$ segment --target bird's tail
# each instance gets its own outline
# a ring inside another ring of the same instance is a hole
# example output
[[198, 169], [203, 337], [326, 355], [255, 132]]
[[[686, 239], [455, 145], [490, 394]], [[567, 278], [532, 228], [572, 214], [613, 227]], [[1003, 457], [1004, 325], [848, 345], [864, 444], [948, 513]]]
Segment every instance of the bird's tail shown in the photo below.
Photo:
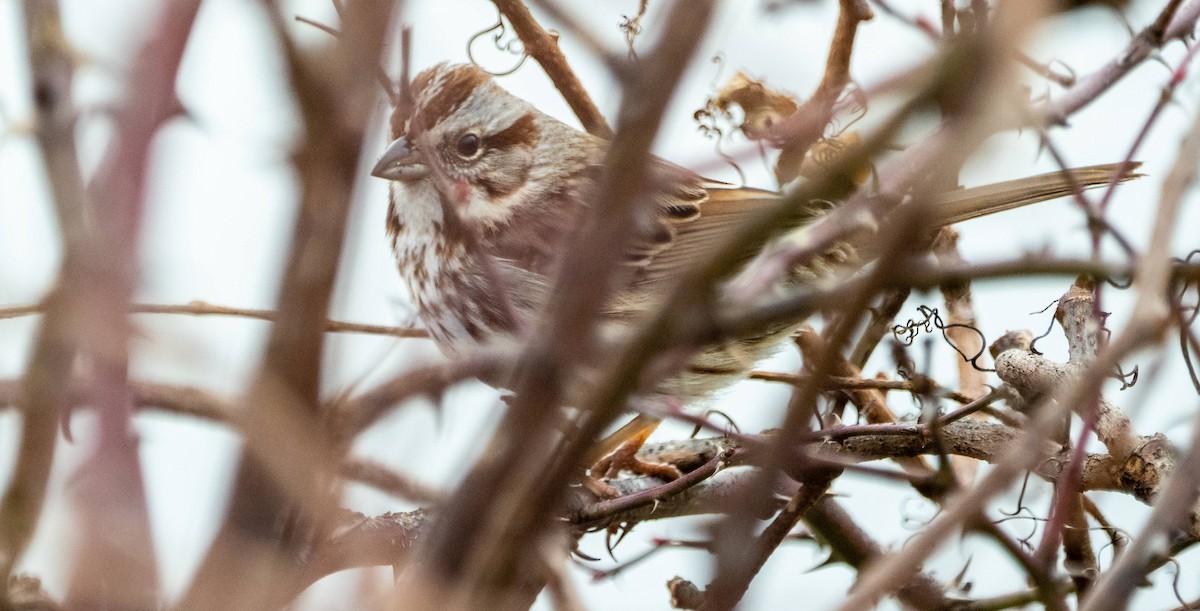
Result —
[[589, 467], [601, 459], [611, 454], [626, 443], [644, 444], [646, 440], [662, 421], [658, 418], [640, 413], [619, 429], [599, 441], [591, 447], [585, 456], [583, 466]]
[[1141, 164], [1135, 161], [1124, 168], [1122, 163], [1097, 165], [1077, 168], [976, 187], [956, 190], [939, 195], [934, 210], [936, 225], [941, 226], [961, 222], [975, 218], [1069, 195], [1077, 188], [1085, 190], [1110, 184], [1119, 172], [1123, 172], [1116, 182], [1121, 183], [1143, 176], [1135, 171]]

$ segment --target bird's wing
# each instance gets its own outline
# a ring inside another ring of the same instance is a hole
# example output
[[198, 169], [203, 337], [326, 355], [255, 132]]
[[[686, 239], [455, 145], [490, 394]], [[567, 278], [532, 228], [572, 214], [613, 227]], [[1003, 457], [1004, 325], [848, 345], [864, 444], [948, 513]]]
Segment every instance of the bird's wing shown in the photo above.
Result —
[[[669, 229], [670, 240], [660, 245], [657, 251], [644, 261], [638, 270], [635, 283], [638, 288], [645, 288], [675, 279], [687, 268], [703, 260], [715, 250], [723, 246], [737, 228], [757, 212], [778, 202], [778, 195], [767, 191], [722, 187], [711, 187], [706, 189], [706, 198], [697, 205], [698, 213], [691, 218], [678, 220], [663, 215], [658, 221]], [[754, 249], [748, 249], [738, 257], [748, 261], [754, 254]]]
[[[773, 192], [749, 188], [739, 188], [703, 179], [687, 171], [671, 166], [669, 176], [685, 183], [686, 187], [660, 188], [654, 193], [656, 214], [651, 217], [656, 224], [641, 223], [630, 261], [639, 268], [632, 287], [638, 290], [658, 289], [678, 278], [683, 271], [726, 243], [741, 224], [756, 213], [778, 202], [780, 196]], [[942, 226], [1069, 195], [1077, 188], [1088, 189], [1109, 184], [1121, 169], [1121, 164], [1103, 164], [1050, 173], [976, 187], [955, 190], [937, 196], [934, 217], [935, 226]], [[831, 210], [836, 204], [823, 201], [813, 201], [797, 207], [795, 214], [780, 229], [785, 230], [806, 225]], [[1134, 163], [1118, 181], [1124, 182], [1142, 175], [1130, 172], [1138, 166]], [[755, 253], [756, 249], [747, 249], [737, 257], [747, 262]], [[704, 195], [697, 197], [697, 189]], [[672, 184], [664, 179], [661, 184]]]

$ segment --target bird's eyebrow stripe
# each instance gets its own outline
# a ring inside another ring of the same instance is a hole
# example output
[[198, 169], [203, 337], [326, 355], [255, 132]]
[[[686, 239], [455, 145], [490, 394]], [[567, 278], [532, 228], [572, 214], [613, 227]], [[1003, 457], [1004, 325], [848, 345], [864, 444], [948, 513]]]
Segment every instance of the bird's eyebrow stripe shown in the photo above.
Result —
[[510, 126], [499, 132], [487, 137], [488, 147], [494, 149], [501, 149], [521, 145], [533, 147], [540, 135], [540, 130], [536, 124], [533, 113], [526, 113], [516, 120]]

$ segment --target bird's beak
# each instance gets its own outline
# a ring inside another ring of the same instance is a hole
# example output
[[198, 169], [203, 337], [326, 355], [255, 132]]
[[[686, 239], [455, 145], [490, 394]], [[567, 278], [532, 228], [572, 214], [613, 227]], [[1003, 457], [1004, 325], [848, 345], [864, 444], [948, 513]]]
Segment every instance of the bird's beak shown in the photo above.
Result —
[[385, 151], [370, 173], [374, 176], [388, 180], [410, 182], [429, 176], [429, 167], [425, 164], [422, 156], [417, 153], [406, 137], [401, 136], [389, 144]]

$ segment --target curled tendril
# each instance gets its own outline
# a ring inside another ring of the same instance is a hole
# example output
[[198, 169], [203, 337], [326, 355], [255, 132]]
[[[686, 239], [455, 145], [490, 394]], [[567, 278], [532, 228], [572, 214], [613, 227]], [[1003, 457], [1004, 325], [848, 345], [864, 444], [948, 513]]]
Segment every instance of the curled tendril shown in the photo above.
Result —
[[[1137, 382], [1139, 378], [1139, 366], [1135, 365], [1133, 369], [1127, 373], [1118, 362], [1115, 367], [1115, 372], [1109, 376], [1120, 381], [1122, 385], [1120, 389], [1122, 391], [1133, 387]], [[1103, 335], [1105, 345], [1111, 338], [1112, 334], [1112, 330], [1107, 327], [1107, 321], [1111, 313], [1109, 312], [1100, 312], [1101, 326], [1100, 331]]]
[[[515, 73], [523, 64], [528, 57], [523, 44], [518, 37], [505, 42], [501, 41], [509, 34], [508, 26], [498, 11], [497, 21], [489, 27], [479, 31], [470, 37], [466, 45], [466, 50], [469, 62], [493, 76], [505, 76]], [[473, 55], [473, 46], [478, 39], [491, 33], [493, 44], [497, 50], [514, 55], [521, 55], [515, 66], [505, 71], [496, 72], [486, 69]]]
[[998, 526], [1005, 523], [1012, 522], [1025, 522], [1030, 525], [1030, 529], [1028, 533], [1023, 536], [1015, 538], [1015, 542], [1027, 551], [1031, 551], [1035, 548], [1030, 541], [1038, 534], [1038, 526], [1048, 520], [1038, 516], [1028, 507], [1022, 506], [1016, 512], [993, 522]]
[[1097, 563], [1100, 564], [1101, 555], [1111, 548], [1114, 559], [1120, 553], [1122, 548], [1132, 539], [1125, 531], [1115, 528], [1102, 526], [1098, 526], [1089, 529], [1089, 531], [1101, 531], [1108, 535], [1109, 541], [1103, 545], [1096, 549]]
[[636, 15], [632, 17], [622, 15], [623, 20], [618, 27], [624, 35], [628, 49], [630, 59], [636, 61], [638, 58], [634, 46], [636, 39], [642, 32], [641, 21], [645, 14], [648, 6], [648, 0], [640, 0], [638, 11]]
[[[1030, 352], [1036, 355], [1042, 355], [1043, 353], [1036, 348], [1037, 342], [1049, 336], [1053, 330], [1056, 318], [1052, 316], [1050, 319], [1049, 325], [1043, 333], [1033, 338], [1030, 343]], [[1045, 313], [1052, 307], [1057, 305], [1060, 300], [1056, 299], [1041, 310], [1035, 312], [1031, 312], [1030, 315], [1036, 315]]]
[[1110, 286], [1118, 290], [1125, 290], [1132, 287], [1133, 281], [1132, 275], [1127, 275], [1123, 277], [1105, 277], [1103, 280]]
[[726, 56], [723, 51], [719, 51], [709, 60], [716, 65], [716, 70], [709, 85], [711, 89], [719, 89], [722, 76], [726, 67]]
[[[1127, 373], [1118, 362], [1115, 368], [1115, 372], [1110, 373], [1109, 376], [1121, 382], [1122, 386], [1119, 390], [1125, 390], [1133, 387], [1139, 379], [1139, 366], [1135, 365], [1133, 369]], [[1037, 342], [1049, 336], [1054, 327], [1057, 318], [1052, 317], [1046, 331], [1033, 339], [1030, 344], [1030, 350], [1033, 354], [1040, 355], [1044, 354], [1036, 349]], [[1111, 313], [1107, 312], [1100, 312], [1101, 326], [1099, 332], [1103, 334], [1105, 344], [1113, 332], [1106, 326], [1107, 320]], [[1057, 304], [1059, 300], [1055, 300], [1040, 311], [1030, 313], [1034, 315], [1044, 313]]]
[[741, 166], [735, 158], [727, 153], [723, 148], [723, 144], [724, 140], [719, 135], [715, 141], [715, 153], [719, 156], [737, 173], [739, 186], [745, 186], [747, 180], [744, 172]]
[[[1191, 332], [1195, 322], [1200, 315], [1200, 285], [1189, 280], [1180, 284], [1175, 300], [1175, 307], [1179, 314], [1179, 334], [1180, 350], [1188, 370], [1189, 375], [1195, 389], [1200, 395], [1200, 378], [1192, 354], [1193, 348], [1192, 343], [1195, 339]], [[1185, 258], [1175, 260], [1179, 265], [1191, 265], [1194, 258], [1200, 258], [1200, 249], [1191, 251]], [[1197, 299], [1195, 304], [1190, 305], [1183, 303], [1188, 293], [1192, 289], [1196, 290]]]
[[[913, 342], [920, 333], [920, 329], [923, 328], [925, 333], [932, 332], [932, 323], [928, 317], [921, 321], [916, 321], [909, 319], [904, 325], [893, 325], [892, 332], [895, 338], [905, 346], [911, 346]], [[921, 306], [922, 310], [926, 306]]]
[[[714, 140], [714, 152], [726, 162], [738, 175], [740, 184], [744, 185], [746, 181], [745, 173], [736, 159], [723, 150], [723, 144], [726, 138], [726, 131], [722, 126], [722, 122], [728, 122], [732, 125], [737, 125], [732, 114], [728, 111], [717, 109], [713, 104], [709, 104], [693, 113], [693, 118], [697, 125], [697, 129], [702, 136]], [[718, 76], [723, 66], [723, 57], [719, 54], [712, 60], [719, 65], [717, 72]]]
[[[827, 125], [824, 134], [810, 150], [811, 155], [824, 166], [835, 163], [857, 138], [850, 130], [853, 126], [865, 117], [868, 111], [868, 100], [857, 83], [851, 82], [839, 95], [835, 107], [847, 106], [848, 117], [834, 116]], [[868, 164], [870, 184], [878, 184], [878, 177], [874, 164]], [[821, 150], [825, 151], [826, 158], [818, 159]]]
[[934, 505], [924, 497], [909, 497], [902, 500], [900, 514], [901, 522], [901, 526], [907, 529], [916, 531], [921, 529], [928, 525], [937, 514], [936, 510], [932, 516], [924, 517], [917, 516], [915, 510], [926, 509]]
[[861, 88], [855, 83], [851, 82], [842, 92], [836, 105], [840, 106], [843, 101], [852, 100], [853, 105], [849, 110], [851, 117], [846, 121], [845, 125], [841, 125], [842, 121], [840, 117], [833, 119], [830, 123], [832, 130], [831, 137], [838, 137], [866, 116], [868, 109], [868, 100]]
[[997, 510], [1002, 514], [1011, 517], [1016, 516], [1027, 509], [1024, 504], [1025, 497], [1027, 493], [1031, 474], [1027, 471], [1022, 481], [1022, 486], [1017, 498], [1017, 506], [1012, 512], [1008, 512], [1002, 509]]
[[1134, 386], [1137, 382], [1139, 378], [1139, 366], [1135, 365], [1131, 371], [1126, 373], [1119, 364], [1116, 366], [1117, 370], [1116, 377], [1122, 384], [1120, 390], [1125, 390]]
[[[726, 421], [729, 425], [729, 429], [736, 433], [741, 434], [741, 429], [733, 418], [723, 411], [714, 409], [710, 409], [705, 411], [702, 415], [703, 420], [707, 420], [710, 416], [715, 415]], [[694, 438], [703, 430], [703, 425], [697, 424], [689, 436], [689, 438]]]
[[1191, 353], [1190, 345], [1188, 341], [1188, 328], [1182, 328], [1180, 334], [1181, 351], [1184, 356], [1184, 360], [1187, 367], [1190, 378], [1198, 394], [1200, 394], [1200, 378], [1192, 358]]
[[[1187, 256], [1183, 258], [1172, 258], [1173, 262], [1178, 265], [1189, 265], [1193, 264], [1193, 259], [1200, 258], [1200, 249], [1189, 252]], [[1177, 300], [1182, 302], [1187, 293], [1194, 285], [1193, 281], [1189, 280], [1181, 284], [1177, 292]], [[1195, 321], [1200, 313], [1200, 302], [1196, 305], [1190, 306], [1192, 312], [1188, 320], [1189, 323]], [[1181, 303], [1178, 305], [1183, 308]]]
[[1182, 569], [1181, 565], [1176, 558], [1167, 558], [1165, 565], [1172, 569], [1172, 588], [1174, 595], [1182, 608], [1192, 610], [1196, 608], [1185, 600], [1180, 592], [1179, 585]]
[[[946, 324], [940, 316], [938, 309], [922, 305], [917, 308], [923, 318], [919, 320], [909, 319], [904, 325], [896, 325], [892, 326], [892, 332], [897, 340], [906, 345], [911, 345], [918, 335], [932, 333], [934, 329], [940, 331], [945, 343], [951, 347], [967, 362], [977, 371], [992, 372], [996, 370], [981, 366], [978, 362], [985, 352], [987, 343], [985, 334], [974, 326], [960, 323]], [[947, 329], [960, 328], [967, 329], [977, 334], [981, 341], [981, 348], [974, 354], [969, 356], [948, 337]]]

